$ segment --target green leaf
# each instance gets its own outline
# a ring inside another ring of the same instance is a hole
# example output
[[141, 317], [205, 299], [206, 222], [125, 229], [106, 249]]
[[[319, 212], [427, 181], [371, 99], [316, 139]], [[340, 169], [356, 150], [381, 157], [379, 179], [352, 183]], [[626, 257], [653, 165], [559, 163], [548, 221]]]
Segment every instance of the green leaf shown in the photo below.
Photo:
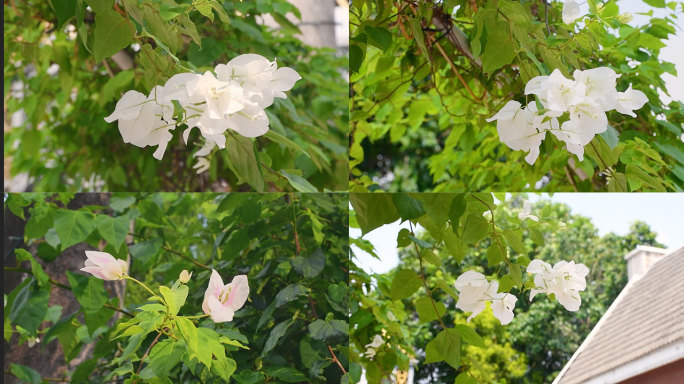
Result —
[[321, 248], [317, 248], [311, 256], [307, 257], [297, 256], [291, 260], [292, 265], [296, 271], [303, 275], [307, 280], [314, 277], [321, 273], [325, 266], [326, 259]]
[[115, 54], [120, 50], [125, 48], [133, 42], [133, 38], [132, 25], [114, 10], [109, 9], [95, 15], [95, 23], [93, 47], [93, 53], [96, 61], [100, 61]]
[[175, 341], [170, 339], [166, 339], [153, 346], [149, 355], [149, 364], [140, 374], [141, 377], [145, 379], [149, 379], [155, 376], [160, 377], [166, 377], [174, 366], [179, 363], [182, 356], [186, 349], [186, 347], [182, 341]]
[[392, 223], [400, 218], [399, 213], [394, 204], [391, 194], [381, 193], [352, 193], [350, 196], [350, 202], [356, 213], [356, 219], [364, 235], [372, 230], [385, 224]]
[[96, 278], [74, 273], [67, 271], [67, 276], [72, 290], [77, 300], [85, 310], [98, 310], [103, 307], [107, 300], [107, 295], [104, 289], [103, 280]]
[[188, 293], [188, 285], [180, 285], [178, 288], [173, 290], [165, 286], [160, 286], [159, 289], [160, 292], [169, 306], [171, 315], [175, 316], [184, 304], [186, 300]]
[[24, 237], [28, 239], [38, 239], [46, 235], [47, 231], [53, 226], [54, 219], [53, 210], [46, 205], [42, 204], [37, 204], [30, 209], [30, 216], [24, 230]]
[[279, 367], [275, 368], [267, 367], [263, 369], [267, 375], [289, 383], [299, 383], [306, 382], [310, 379], [308, 377], [299, 371], [293, 368], [287, 367]]
[[644, 2], [653, 7], [659, 8], [663, 8], [667, 5], [666, 4], [665, 0], [643, 0]]
[[449, 219], [453, 226], [458, 226], [459, 221], [461, 217], [464, 213], [466, 208], [466, 203], [465, 199], [466, 195], [465, 193], [461, 193], [456, 195], [453, 199], [450, 207], [449, 208]]
[[392, 199], [397, 210], [400, 216], [402, 221], [416, 219], [424, 214], [425, 214], [421, 201], [417, 200], [405, 193], [392, 193]]
[[465, 250], [462, 243], [461, 238], [450, 230], [446, 230], [444, 233], [444, 241], [448, 251], [458, 264], [461, 262], [465, 256]]
[[608, 124], [607, 129], [607, 130], [599, 134], [605, 140], [608, 145], [610, 149], [613, 149], [618, 145], [619, 141], [619, 134], [615, 128], [612, 125]]
[[132, 258], [132, 265], [137, 269], [140, 264], [140, 269], [144, 269], [150, 266], [161, 248], [163, 240], [160, 238], [156, 238], [152, 240], [137, 243], [129, 247], [129, 251]]
[[471, 345], [476, 346], [481, 348], [485, 348], [484, 342], [480, 336], [476, 331], [466, 325], [462, 324], [457, 324], [453, 327], [461, 336], [461, 340]]
[[285, 304], [294, 300], [299, 296], [303, 296], [308, 294], [309, 290], [304, 286], [300, 284], [291, 284], [284, 288], [277, 294], [275, 299], [276, 307], [280, 307]]
[[266, 356], [277, 344], [280, 339], [284, 336], [287, 330], [292, 323], [293, 322], [289, 319], [280, 323], [273, 327], [266, 342], [262, 351], [261, 356], [262, 357]]
[[387, 29], [379, 27], [366, 26], [365, 29], [366, 32], [371, 39], [370, 42], [371, 43], [385, 52], [391, 46], [392, 42], [392, 35]]
[[98, 214], [95, 219], [95, 224], [101, 236], [116, 249], [119, 249], [121, 245], [124, 241], [128, 233], [129, 227], [129, 218], [122, 216], [114, 218], [104, 214]]
[[644, 186], [646, 190], [654, 190], [660, 192], [666, 192], [666, 189], [660, 181], [654, 177], [645, 172], [640, 168], [632, 164], [627, 164], [626, 168], [625, 168], [627, 180], [632, 191], [642, 189]]
[[75, 16], [76, 12], [76, 7], [77, 1], [71, 0], [51, 0], [50, 3], [57, 18], [57, 27], [60, 28], [68, 21]]
[[184, 317], [176, 317], [176, 323], [181, 334], [187, 345], [190, 352], [198, 355], [199, 351], [198, 338], [197, 329], [193, 323], [188, 319]]
[[34, 278], [31, 278], [30, 282], [21, 288], [14, 299], [9, 314], [9, 318], [13, 323], [22, 327], [31, 335], [35, 335], [38, 328], [43, 321], [47, 313], [48, 309], [49, 292], [48, 289], [38, 287]]
[[347, 322], [337, 319], [333, 319], [329, 321], [318, 319], [308, 325], [309, 334], [314, 339], [330, 343], [335, 343], [345, 339], [349, 332], [349, 327]]
[[501, 262], [505, 259], [506, 255], [504, 251], [503, 247], [498, 241], [493, 241], [491, 245], [487, 248], [486, 255], [489, 267], [492, 267]]
[[95, 229], [95, 225], [92, 213], [78, 210], [59, 209], [55, 211], [54, 222], [54, 227], [61, 242], [61, 245], [63, 250], [74, 244], [84, 241]]
[[438, 228], [443, 228], [449, 218], [449, 211], [454, 197], [452, 194], [440, 193], [417, 193], [415, 194], [411, 194], [411, 196], [421, 201], [426, 212], [434, 222]]
[[474, 378], [469, 375], [468, 372], [461, 372], [456, 378], [454, 382], [454, 384], [478, 384], [478, 381]]
[[[416, 311], [418, 312], [420, 322], [427, 322], [431, 321], [436, 320], [444, 314], [446, 310], [446, 308], [444, 304], [440, 302], [435, 302], [435, 306], [433, 307], [432, 300], [430, 297], [423, 296], [423, 297], [418, 298], [415, 302]], [[435, 307], [436, 307], [437, 313], [435, 311]]]
[[475, 244], [480, 240], [485, 237], [489, 230], [491, 225], [482, 215], [476, 214], [470, 214], [467, 218], [465, 224], [463, 232], [462, 239], [461, 239], [463, 244]]
[[79, 364], [72, 374], [70, 383], [76, 384], [79, 383], [86, 383], [90, 382], [89, 378], [92, 373], [97, 365], [97, 359], [89, 359]]
[[110, 197], [110, 206], [113, 210], [121, 212], [136, 202], [135, 196], [131, 195], [126, 196], [118, 194], [115, 194]]
[[31, 265], [31, 270], [33, 275], [38, 282], [38, 286], [46, 286], [49, 280], [49, 276], [45, 273], [42, 267], [29, 252], [23, 249], [15, 249], [17, 260], [22, 261], [29, 261]]
[[396, 274], [391, 284], [390, 295], [393, 300], [400, 300], [408, 297], [415, 293], [422, 284], [421, 279], [415, 271], [408, 269], [401, 269]]
[[458, 369], [460, 364], [460, 343], [461, 335], [454, 329], [448, 329], [442, 331], [432, 340], [426, 345], [426, 363], [430, 363], [442, 361], [446, 362], [455, 369]]
[[505, 238], [510, 246], [517, 252], [521, 254], [527, 254], [527, 250], [522, 239], [522, 230], [506, 230], [502, 232], [502, 233]]
[[16, 377], [20, 380], [26, 383], [36, 384], [40, 384], [42, 381], [41, 375], [35, 370], [27, 366], [22, 365], [14, 363], [10, 363], [10, 373]]
[[487, 37], [487, 43], [480, 57], [482, 61], [482, 68], [483, 72], [490, 75], [496, 70], [511, 63], [516, 56], [515, 49], [515, 44], [509, 31], [509, 24], [505, 21], [501, 20], [495, 23], [489, 23], [486, 29]]
[[264, 180], [260, 169], [260, 165], [257, 160], [252, 141], [248, 138], [238, 135], [229, 135], [227, 138], [226, 147], [230, 161], [230, 166], [241, 181], [247, 183], [258, 192], [262, 192], [264, 188]]
[[349, 50], [349, 64], [350, 70], [354, 73], [358, 73], [364, 58], [365, 50], [361, 48], [358, 44], [351, 44]]
[[308, 181], [302, 177], [298, 175], [291, 173], [287, 172], [285, 169], [281, 169], [279, 173], [285, 176], [288, 181], [293, 188], [300, 192], [309, 193], [315, 193], [319, 190]]
[[[128, 87], [129, 83], [133, 80], [135, 75], [134, 71], [123, 71], [118, 73], [112, 78], [107, 81], [104, 86], [97, 101], [100, 106], [104, 106], [106, 102], [107, 102], [120, 96], [120, 92]], [[135, 198], [132, 199], [135, 201]]]

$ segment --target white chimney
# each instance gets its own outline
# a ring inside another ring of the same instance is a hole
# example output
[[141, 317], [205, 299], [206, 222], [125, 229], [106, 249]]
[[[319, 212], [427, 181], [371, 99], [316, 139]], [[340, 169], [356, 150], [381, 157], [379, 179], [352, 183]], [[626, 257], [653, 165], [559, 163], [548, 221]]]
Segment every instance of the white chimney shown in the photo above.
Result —
[[638, 246], [624, 257], [627, 262], [628, 272], [628, 281], [630, 281], [634, 278], [645, 274], [650, 267], [656, 262], [660, 260], [667, 253], [666, 249], [651, 246], [637, 245]]

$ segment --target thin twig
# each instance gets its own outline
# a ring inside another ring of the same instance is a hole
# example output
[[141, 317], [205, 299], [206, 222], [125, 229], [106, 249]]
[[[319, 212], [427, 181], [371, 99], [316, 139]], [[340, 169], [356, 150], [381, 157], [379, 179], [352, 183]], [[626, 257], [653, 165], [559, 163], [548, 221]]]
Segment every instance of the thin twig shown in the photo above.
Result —
[[[147, 349], [145, 353], [141, 358], [139, 367], [136, 373], [137, 376], [139, 374], [145, 358], [147, 357], [150, 352], [151, 348], [156, 344], [159, 338], [162, 334], [162, 333], [161, 329], [158, 333], [158, 334], [154, 340]], [[132, 383], [134, 384], [137, 382], [135, 381]]]

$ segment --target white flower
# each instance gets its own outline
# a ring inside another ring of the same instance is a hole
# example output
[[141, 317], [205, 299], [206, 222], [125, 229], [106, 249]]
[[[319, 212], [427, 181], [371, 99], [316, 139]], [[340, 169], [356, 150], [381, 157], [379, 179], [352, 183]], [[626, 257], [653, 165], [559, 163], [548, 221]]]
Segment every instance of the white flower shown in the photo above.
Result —
[[290, 90], [301, 77], [297, 72], [288, 67], [278, 68], [276, 62], [271, 62], [263, 56], [252, 54], [245, 54], [236, 57], [226, 64], [220, 64], [216, 66], [215, 71], [219, 80], [224, 81], [233, 80], [238, 82], [245, 90], [246, 97], [250, 102], [254, 103], [263, 109], [269, 106], [273, 103], [274, 97], [285, 98], [287, 97], [284, 92]]
[[628, 88], [625, 92], [617, 92], [617, 100], [615, 108], [620, 113], [629, 115], [636, 118], [636, 114], [632, 110], [640, 109], [648, 100], [647, 96], [643, 92], [636, 90], [632, 90], [632, 85], [631, 82]]
[[[149, 145], [157, 145], [158, 149], [154, 153], [154, 158], [161, 159], [172, 136], [169, 131], [179, 124], [186, 124], [188, 128], [183, 131], [183, 138], [186, 143], [191, 129], [197, 127], [208, 143], [224, 149], [226, 142], [225, 131], [230, 128], [244, 137], [255, 137], [263, 135], [269, 131], [269, 119], [264, 109], [272, 104], [274, 97], [287, 98], [285, 91], [290, 90], [301, 77], [291, 68], [278, 68], [275, 61], [271, 62], [262, 56], [253, 54], [239, 55], [227, 64], [220, 64], [215, 68], [216, 74], [208, 71], [203, 74], [189, 73], [180, 73], [169, 78], [163, 86], [156, 86], [148, 96], [136, 91], [129, 91], [124, 94], [117, 104], [114, 112], [104, 120], [110, 123], [118, 119], [118, 126], [124, 141], [142, 147]], [[179, 105], [184, 110], [183, 121], [174, 121], [174, 109]], [[200, 159], [195, 166], [201, 173], [208, 165], [208, 161]]]
[[507, 103], [497, 114], [486, 120], [489, 121], [497, 120], [497, 130], [501, 142], [502, 142], [512, 149], [517, 150], [521, 150], [530, 152], [525, 159], [529, 164], [533, 164], [538, 156], [541, 143], [545, 136], [546, 131], [538, 128], [542, 120], [535, 120], [536, 114], [528, 109], [520, 109], [521, 103], [512, 100]]
[[175, 75], [168, 79], [163, 88], [161, 95], [162, 100], [170, 102], [174, 100], [178, 101], [182, 105], [187, 105], [190, 97], [187, 86], [188, 82], [197, 81], [201, 75], [193, 73], [181, 73]]
[[208, 113], [208, 117], [212, 119], [223, 119], [225, 115], [232, 114], [244, 108], [245, 102], [242, 87], [236, 82], [231, 80], [225, 81], [219, 81], [209, 70], [202, 75], [188, 81], [187, 86], [188, 93], [191, 101], [198, 102], [206, 101], [206, 108], [205, 113]]
[[577, 311], [581, 304], [581, 298], [579, 292], [586, 288], [586, 282], [585, 278], [589, 271], [587, 267], [583, 264], [576, 264], [572, 261], [568, 262], [564, 261], [560, 261], [553, 266], [539, 259], [531, 260], [526, 272], [535, 274], [534, 278], [535, 288], [530, 291], [530, 301], [539, 293], [554, 294], [557, 300], [569, 311]]
[[531, 213], [531, 204], [526, 199], [523, 204], [523, 211], [518, 214], [518, 216], [520, 220], [524, 220], [528, 218], [534, 221], [538, 221], [539, 220], [537, 216], [529, 214]]
[[599, 67], [586, 70], [575, 70], [573, 74], [576, 84], [583, 84], [585, 103], [589, 98], [591, 106], [596, 107], [604, 111], [608, 111], [614, 109], [618, 94], [616, 88], [616, 79], [619, 77], [614, 70], [608, 67]]
[[467, 271], [458, 277], [454, 285], [459, 291], [459, 298], [456, 307], [466, 312], [473, 312], [467, 319], [468, 322], [485, 309], [487, 301], [492, 301], [491, 305], [494, 316], [504, 325], [510, 323], [514, 316], [513, 311], [517, 298], [509, 293], [498, 293], [498, 281], [488, 282], [486, 278], [483, 274], [473, 271]]
[[580, 17], [580, 11], [578, 3], [574, 0], [565, 0], [563, 5], [562, 16], [563, 22], [566, 24], [570, 24]]
[[569, 106], [577, 104], [584, 100], [585, 94], [585, 87], [583, 83], [578, 83], [564, 77], [560, 70], [555, 69], [548, 78], [546, 99], [548, 104], [544, 105], [547, 109], [558, 112], [564, 112], [568, 110]]
[[384, 344], [384, 341], [381, 335], [377, 334], [376, 334], [373, 339], [371, 343], [370, 343], [365, 346], [366, 350], [364, 354], [366, 358], [370, 359], [374, 357], [378, 348]]
[[193, 166], [193, 169], [196, 169], [196, 173], [199, 174], [208, 171], [210, 167], [210, 163], [207, 158], [201, 157], [197, 159], [197, 163]]

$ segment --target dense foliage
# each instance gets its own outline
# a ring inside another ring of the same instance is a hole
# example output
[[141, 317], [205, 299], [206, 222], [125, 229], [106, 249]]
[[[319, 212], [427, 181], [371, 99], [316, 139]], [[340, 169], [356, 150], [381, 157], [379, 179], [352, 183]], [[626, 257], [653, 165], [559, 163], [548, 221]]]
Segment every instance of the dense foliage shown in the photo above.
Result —
[[[347, 67], [347, 60], [331, 49], [315, 49], [305, 45], [294, 35], [300, 31], [284, 15], [291, 13], [298, 16], [300, 11], [285, 0], [254, 1], [174, 0], [137, 1], [133, 0], [13, 1], [5, 4], [4, 29], [4, 100], [8, 114], [23, 111], [27, 119], [5, 135], [5, 161], [11, 164], [12, 175], [27, 173], [34, 191], [186, 191], [209, 190], [304, 191], [343, 190], [347, 182], [348, 157], [347, 140], [348, 130], [347, 83], [341, 74]], [[209, 172], [198, 175], [193, 167], [197, 161], [193, 156], [204, 144], [198, 130], [191, 132], [186, 146], [182, 137], [184, 126], [175, 127], [166, 155], [161, 161], [152, 158], [153, 148], [141, 148], [124, 143], [116, 125], [104, 122], [123, 92], [134, 89], [146, 94], [175, 74], [185, 72], [203, 73], [242, 54], [255, 53], [294, 69], [303, 77], [285, 99], [278, 99], [266, 112], [270, 121], [270, 132], [252, 140], [228, 129], [226, 149], [211, 154]], [[271, 16], [282, 28], [269, 28], [260, 21]]]
[[[60, 342], [66, 362], [75, 358], [86, 344], [94, 343], [93, 351], [67, 378], [73, 382], [100, 382], [119, 377], [130, 383], [141, 377], [147, 382], [235, 382], [239, 383], [284, 382], [338, 383], [347, 382], [348, 330], [347, 326], [348, 298], [347, 194], [161, 194], [112, 194], [109, 206], [87, 206], [75, 210], [63, 208], [73, 196], [42, 194], [10, 194], [6, 203], [12, 211], [23, 218], [25, 207], [28, 213], [24, 234], [27, 248], [15, 250], [20, 267], [6, 266], [5, 273], [27, 272], [27, 278], [6, 296], [5, 337], [7, 342], [23, 344], [38, 337], [42, 346]], [[153, 319], [164, 311], [157, 301], [150, 301], [150, 292], [129, 280], [121, 301], [99, 279], [75, 270], [66, 272], [69, 284], [60, 284], [42, 267], [59, 261], [64, 251], [84, 242], [91, 249], [100, 249], [130, 263], [130, 275], [143, 283], [178, 311], [183, 301], [176, 294], [180, 272], [185, 269], [193, 272], [185, 290], [188, 297], [177, 316], [169, 315], [178, 324], [164, 328]], [[233, 321], [217, 323], [203, 316], [202, 304], [211, 269], [215, 269], [227, 284], [234, 275], [247, 274], [250, 290], [248, 302], [235, 313]], [[49, 297], [63, 294], [64, 290], [72, 291], [81, 308], [76, 313], [63, 313], [60, 306], [48, 306]], [[12, 372], [28, 382], [41, 383], [41, 377], [29, 367], [14, 364]], [[148, 360], [142, 358], [155, 342], [163, 347], [152, 347]], [[116, 310], [120, 320], [110, 322]]]
[[[415, 359], [415, 382], [448, 383], [506, 382], [511, 383], [550, 383], [626, 284], [626, 265], [622, 257], [638, 244], [659, 245], [647, 225], [636, 222], [626, 236], [611, 234], [600, 237], [589, 219], [573, 214], [566, 205], [541, 202], [533, 206], [532, 213], [539, 216], [539, 223], [526, 218], [521, 224], [518, 216], [522, 207], [522, 195], [495, 205], [490, 194], [394, 194], [390, 195], [352, 194], [351, 226], [360, 227], [364, 234], [400, 217], [424, 228], [411, 234], [403, 228], [396, 236], [401, 263], [389, 273], [369, 275], [352, 263], [350, 282], [352, 304], [350, 321], [351, 367], [352, 378], [360, 378], [362, 368], [370, 384], [407, 370], [410, 359]], [[524, 268], [531, 259], [540, 259], [552, 264], [564, 259], [583, 263], [591, 269], [579, 312], [568, 312], [554, 299], [538, 296], [529, 301], [530, 277], [525, 277]], [[467, 322], [464, 312], [454, 307], [459, 298], [453, 284], [457, 277], [467, 270], [475, 270], [500, 281], [501, 290], [509, 290], [517, 296], [514, 321], [503, 327], [489, 309]], [[449, 348], [440, 345], [436, 359], [434, 346], [445, 328], [456, 334], [459, 341]], [[484, 206], [480, 199], [493, 209], [493, 219], [480, 229], [468, 223], [481, 214]], [[382, 334], [385, 341], [372, 358], [360, 356], [368, 350], [368, 345], [376, 334]], [[349, 240], [361, 249], [374, 254], [374, 246], [362, 237]], [[381, 215], [372, 209], [380, 205], [388, 215]], [[503, 255], [496, 251], [500, 242], [506, 249]]]
[[[350, 68], [352, 72], [350, 170], [352, 174], [351, 189], [358, 192], [380, 188], [392, 191], [521, 191], [535, 188], [554, 191], [594, 191], [681, 190], [684, 186], [684, 128], [684, 103], [675, 100], [666, 104], [660, 94], [667, 94], [662, 74], [676, 75], [675, 65], [658, 58], [665, 40], [675, 33], [676, 21], [682, 10], [682, 2], [646, 1], [649, 5], [667, 10], [667, 16], [659, 18], [651, 16], [647, 24], [637, 27], [630, 23], [631, 15], [620, 12], [618, 2], [588, 0], [589, 13], [569, 25], [562, 22], [562, 2], [495, 0], [403, 1], [368, 0], [352, 2]], [[512, 150], [500, 141], [495, 124], [486, 122], [510, 100], [532, 105], [540, 99], [524, 93], [526, 83], [538, 75], [549, 75], [556, 69], [570, 79], [575, 70], [584, 70], [607, 66], [618, 73], [617, 90], [624, 91], [630, 86], [645, 93], [649, 103], [636, 111], [636, 118], [612, 111], [607, 113], [609, 126], [586, 146], [583, 162], [565, 150], [565, 144], [550, 133], [542, 144], [540, 157], [533, 166], [524, 162], [524, 152]]]

